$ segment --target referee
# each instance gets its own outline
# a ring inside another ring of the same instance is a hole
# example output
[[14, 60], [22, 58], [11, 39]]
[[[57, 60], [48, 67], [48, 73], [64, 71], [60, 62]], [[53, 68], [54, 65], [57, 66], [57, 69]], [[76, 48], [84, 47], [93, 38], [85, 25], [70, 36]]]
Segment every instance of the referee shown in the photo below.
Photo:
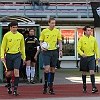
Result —
[[98, 45], [95, 38], [92, 36], [91, 35], [91, 28], [90, 26], [86, 26], [82, 29], [84, 29], [84, 36], [80, 38], [77, 46], [77, 50], [80, 55], [81, 55], [80, 62], [80, 71], [82, 71], [82, 75], [83, 87], [83, 92], [87, 92], [86, 83], [86, 74], [89, 70], [90, 74], [90, 77], [92, 85], [92, 93], [98, 92], [98, 90], [96, 86], [95, 85], [95, 77], [94, 73], [95, 67], [95, 53], [96, 55], [96, 60], [99, 60], [99, 54]]
[[56, 22], [54, 18], [50, 18], [48, 22], [49, 27], [43, 30], [41, 34], [39, 40], [40, 40], [40, 44], [41, 46], [42, 42], [47, 42], [50, 46], [48, 50], [47, 51], [43, 51], [43, 60], [45, 68], [44, 75], [45, 84], [44, 85], [43, 94], [46, 94], [47, 92], [47, 84], [48, 74], [50, 71], [50, 88], [49, 93], [51, 94], [55, 94], [54, 90], [53, 89], [53, 85], [54, 77], [55, 69], [57, 61], [58, 55], [57, 46], [57, 42], [58, 40], [59, 48], [59, 56], [62, 57], [62, 40], [61, 35], [59, 30], [55, 28], [55, 22]]
[[[23, 63], [24, 65], [25, 63], [25, 51], [24, 38], [22, 34], [17, 31], [18, 27], [18, 22], [16, 21], [12, 21], [10, 24], [10, 31], [7, 32], [4, 36], [2, 41], [1, 50], [1, 61], [5, 61], [7, 66], [8, 71], [6, 77], [7, 77], [8, 91], [9, 94], [12, 94], [12, 92], [10, 80], [12, 75], [12, 71], [14, 70], [14, 77], [15, 75], [14, 82], [14, 90], [13, 95], [17, 96], [18, 95], [17, 91], [19, 79], [19, 69], [21, 62], [21, 57], [22, 55]], [[4, 53], [6, 52], [6, 62], [4, 58]]]

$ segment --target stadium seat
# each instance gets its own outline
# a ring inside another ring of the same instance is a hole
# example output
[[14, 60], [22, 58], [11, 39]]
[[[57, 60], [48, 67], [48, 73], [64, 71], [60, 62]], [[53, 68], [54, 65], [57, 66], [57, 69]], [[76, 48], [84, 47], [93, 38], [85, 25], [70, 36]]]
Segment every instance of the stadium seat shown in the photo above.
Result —
[[26, 13], [33, 13], [35, 11], [33, 10], [26, 10]]
[[82, 4], [82, 6], [90, 6], [90, 4]]
[[87, 10], [78, 10], [78, 13], [87, 13]]
[[76, 10], [71, 10], [68, 12], [73, 13], [78, 13], [78, 11]]
[[19, 13], [24, 13], [24, 10], [15, 10]]
[[61, 10], [52, 10], [53, 13], [61, 13]]
[[74, 6], [82, 6], [82, 4], [74, 4]]
[[35, 10], [36, 13], [42, 13], [44, 11], [42, 10]]
[[89, 13], [92, 13], [92, 10], [89, 10]]
[[[55, 15], [54, 16], [58, 13], [58, 16], [65, 16], [63, 15], [68, 16], [73, 16], [71, 17], [76, 16], [83, 16], [81, 15], [86, 16], [87, 14], [87, 6], [86, 2], [81, 2], [84, 0], [68, 0], [66, 3], [66, 0], [57, 0], [57, 2], [53, 1], [55, 0], [51, 0], [49, 1], [53, 3], [50, 3], [50, 5], [47, 10], [43, 9], [45, 10], [39, 10], [37, 6], [36, 5], [36, 9], [34, 12], [32, 4], [28, 3], [25, 3], [25, 7], [24, 6], [24, 2], [20, 2], [22, 3], [15, 1], [17, 2], [16, 4], [10, 3], [11, 4], [7, 3], [0, 3], [0, 9], [1, 15], [5, 15], [4, 16], [9, 14], [12, 13], [20, 14], [24, 15], [25, 14], [31, 16], [33, 16], [33, 14], [37, 15], [41, 17], [45, 15], [46, 16], [51, 16]], [[90, 4], [88, 4], [88, 8], [89, 16], [91, 15], [92, 17], [92, 9]], [[24, 11], [25, 8], [25, 12]], [[45, 9], [45, 6], [44, 7]], [[64, 14], [61, 14], [62, 13]]]
[[12, 4], [15, 6], [23, 6], [23, 4]]
[[57, 4], [57, 6], [65, 6], [65, 4]]
[[0, 16], [2, 13], [7, 13], [7, 10], [0, 10], [0, 14], [1, 12]]
[[12, 13], [16, 12], [16, 10], [8, 10], [8, 12]]
[[61, 10], [62, 13], [69, 13], [71, 11], [67, 10]]
[[65, 4], [65, 6], [73, 6], [73, 4]]
[[50, 4], [50, 6], [56, 6], [56, 4]]
[[5, 4], [5, 6], [13, 6], [13, 4]]
[[[25, 4], [25, 6], [31, 6], [31, 4]], [[24, 5], [24, 4], [23, 3], [23, 5]]]
[[44, 12], [49, 13], [53, 12], [51, 11], [53, 10], [44, 10]]
[[4, 6], [4, 4], [0, 3], [0, 6]]

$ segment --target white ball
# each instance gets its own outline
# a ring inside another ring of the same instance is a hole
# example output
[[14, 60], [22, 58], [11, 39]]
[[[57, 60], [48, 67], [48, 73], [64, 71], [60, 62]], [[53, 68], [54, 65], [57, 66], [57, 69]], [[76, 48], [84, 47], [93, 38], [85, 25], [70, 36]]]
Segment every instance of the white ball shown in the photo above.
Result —
[[43, 42], [41, 46], [42, 50], [48, 50], [49, 46], [50, 45], [46, 42]]

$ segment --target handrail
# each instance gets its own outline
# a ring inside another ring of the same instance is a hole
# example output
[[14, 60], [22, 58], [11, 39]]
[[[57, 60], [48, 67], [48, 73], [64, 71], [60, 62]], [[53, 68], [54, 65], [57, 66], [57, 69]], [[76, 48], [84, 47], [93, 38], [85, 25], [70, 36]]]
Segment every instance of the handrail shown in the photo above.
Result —
[[[86, 5], [73, 5], [73, 7], [69, 5], [69, 6], [64, 5], [66, 6], [64, 6], [56, 4], [56, 6], [49, 7], [46, 12], [45, 7], [46, 6], [42, 6], [44, 7], [44, 11], [43, 9], [42, 12], [41, 11], [40, 9], [39, 11], [37, 7], [36, 10], [34, 10], [32, 9], [32, 5], [30, 6], [24, 6], [26, 5], [25, 1], [23, 6], [17, 6], [19, 7], [15, 6], [1, 6], [0, 9], [1, 13], [2, 12], [0, 15], [2, 15], [2, 13], [3, 13], [10, 12], [8, 13], [12, 12], [11, 13], [15, 12], [19, 13], [23, 13], [24, 16], [27, 16], [27, 12], [31, 14], [31, 13], [35, 15], [40, 13], [44, 12], [43, 13], [47, 13], [47, 16], [49, 16], [51, 12], [51, 16], [53, 14], [54, 16], [54, 12], [56, 16], [54, 17], [58, 18], [59, 17], [59, 13], [65, 13], [63, 12], [67, 13], [71, 13], [69, 14], [74, 13], [82, 13], [80, 14], [85, 13], [83, 14], [87, 13], [86, 17], [87, 16], [88, 19], [90, 15], [88, 15], [92, 13], [92, 11], [91, 7], [87, 2]], [[11, 9], [12, 11], [10, 11]], [[91, 13], [90, 11], [91, 9]]]

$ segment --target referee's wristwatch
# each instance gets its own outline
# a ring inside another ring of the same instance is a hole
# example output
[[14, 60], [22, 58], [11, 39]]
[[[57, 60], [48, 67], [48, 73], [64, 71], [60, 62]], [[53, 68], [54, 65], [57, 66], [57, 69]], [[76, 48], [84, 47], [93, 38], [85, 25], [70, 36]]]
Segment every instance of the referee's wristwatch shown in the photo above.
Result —
[[62, 52], [64, 50], [59, 50], [59, 52]]

